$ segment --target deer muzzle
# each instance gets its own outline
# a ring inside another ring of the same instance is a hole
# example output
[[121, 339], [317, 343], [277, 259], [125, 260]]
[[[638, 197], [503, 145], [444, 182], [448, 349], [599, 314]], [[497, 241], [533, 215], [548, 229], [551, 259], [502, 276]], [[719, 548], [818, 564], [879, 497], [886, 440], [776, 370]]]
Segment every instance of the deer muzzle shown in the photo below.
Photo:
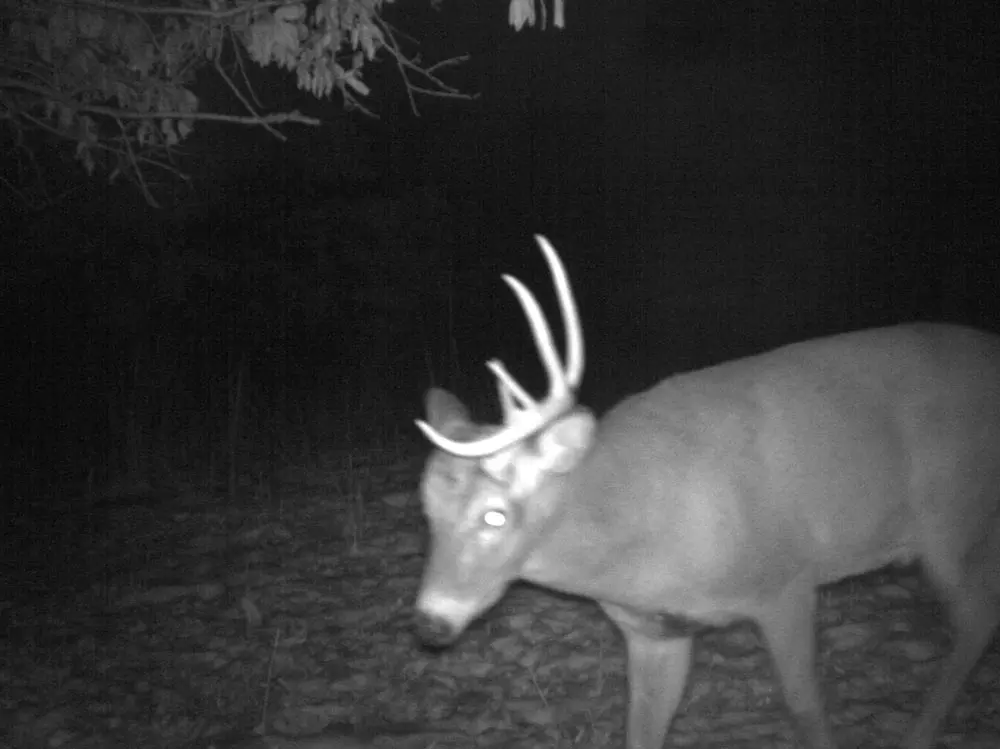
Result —
[[436, 647], [446, 647], [455, 641], [462, 632], [462, 628], [456, 626], [442, 616], [420, 611], [417, 611], [414, 616], [414, 625], [417, 633], [421, 640], [427, 644]]
[[457, 596], [446, 593], [434, 588], [425, 586], [418, 596], [415, 609], [414, 622], [419, 636], [428, 644], [436, 646], [444, 646], [453, 642], [463, 633], [470, 623], [496, 600], [502, 593], [505, 586], [496, 591], [489, 590], [488, 598], [481, 595]]

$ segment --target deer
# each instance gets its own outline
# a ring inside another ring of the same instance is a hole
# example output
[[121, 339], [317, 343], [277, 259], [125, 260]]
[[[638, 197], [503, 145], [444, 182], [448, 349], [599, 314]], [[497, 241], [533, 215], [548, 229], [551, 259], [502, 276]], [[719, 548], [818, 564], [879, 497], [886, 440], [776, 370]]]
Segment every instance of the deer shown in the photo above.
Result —
[[688, 679], [694, 638], [702, 629], [755, 621], [772, 659], [793, 727], [803, 747], [837, 749], [815, 672], [817, 588], [892, 565], [917, 563], [944, 607], [954, 643], [901, 745], [907, 749], [930, 749], [959, 692], [991, 641], [1000, 613], [1000, 335], [948, 323], [908, 323], [808, 340], [667, 379], [618, 403], [600, 418], [576, 401], [585, 361], [580, 317], [566, 270], [549, 241], [535, 236], [552, 276], [565, 330], [565, 362], [537, 299], [517, 278], [504, 274], [528, 321], [548, 382], [548, 393], [538, 403], [495, 358], [486, 364], [496, 379], [503, 424], [478, 424], [457, 396], [435, 387], [425, 394], [426, 419], [415, 422], [434, 447], [420, 481], [421, 504], [429, 528], [429, 551], [413, 612], [416, 630], [424, 642], [444, 648], [498, 601], [515, 579], [594, 600], [621, 632], [626, 650], [628, 693], [626, 748], [662, 749]]

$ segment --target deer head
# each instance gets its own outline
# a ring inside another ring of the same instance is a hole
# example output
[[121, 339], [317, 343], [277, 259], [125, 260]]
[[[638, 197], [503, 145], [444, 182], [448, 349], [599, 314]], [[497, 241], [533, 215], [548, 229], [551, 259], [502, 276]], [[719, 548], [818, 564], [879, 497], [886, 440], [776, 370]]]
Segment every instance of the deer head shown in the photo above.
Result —
[[575, 467], [592, 443], [596, 421], [589, 411], [575, 407], [575, 396], [584, 368], [583, 338], [575, 300], [564, 268], [554, 248], [543, 236], [536, 237], [552, 274], [566, 332], [567, 352], [565, 365], [557, 351], [550, 328], [534, 295], [519, 280], [506, 274], [503, 278], [517, 297], [528, 320], [548, 381], [548, 393], [542, 402], [536, 402], [497, 359], [486, 363], [496, 378], [503, 417], [502, 427], [476, 426], [459, 400], [445, 390], [431, 389], [426, 397], [427, 421], [416, 421], [418, 427], [438, 449], [430, 458], [422, 480], [422, 500], [432, 533], [432, 549], [417, 604], [418, 624], [424, 639], [444, 645], [459, 635], [470, 621], [497, 601], [516, 576], [551, 514], [560, 491], [559, 480]]

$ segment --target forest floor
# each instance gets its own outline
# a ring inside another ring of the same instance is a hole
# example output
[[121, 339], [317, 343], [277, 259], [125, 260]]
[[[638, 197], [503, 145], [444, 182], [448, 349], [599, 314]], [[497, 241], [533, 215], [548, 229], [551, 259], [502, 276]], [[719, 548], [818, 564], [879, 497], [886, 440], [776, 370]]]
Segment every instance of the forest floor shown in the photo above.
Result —
[[[426, 531], [416, 490], [423, 456], [383, 450], [339, 455], [324, 469], [285, 471], [272, 486], [246, 487], [236, 500], [195, 488], [163, 494], [121, 492], [90, 499], [53, 501], [41, 512], [12, 517], [5, 530], [6, 583], [0, 610], [3, 662], [0, 671], [0, 749], [167, 748], [315, 749], [507, 747], [623, 747], [626, 700], [623, 646], [617, 633], [594, 604], [519, 584], [451, 648], [437, 653], [421, 647], [410, 621], [424, 561]], [[819, 614], [819, 671], [837, 738], [843, 746], [892, 747], [909, 724], [951, 644], [938, 606], [916, 570], [888, 570], [824, 589]], [[786, 707], [756, 628], [746, 623], [701, 638], [687, 693], [666, 745], [702, 749], [794, 748]], [[944, 747], [1000, 747], [1000, 649], [995, 644], [970, 678], [939, 740]]]

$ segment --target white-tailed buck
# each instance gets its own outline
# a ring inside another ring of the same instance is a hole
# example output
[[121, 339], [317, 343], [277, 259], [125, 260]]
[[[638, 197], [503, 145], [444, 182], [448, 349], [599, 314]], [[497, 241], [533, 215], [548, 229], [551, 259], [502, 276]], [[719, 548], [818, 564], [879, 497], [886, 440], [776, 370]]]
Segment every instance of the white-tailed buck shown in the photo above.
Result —
[[543, 237], [537, 238], [553, 276], [566, 329], [567, 353], [564, 363], [535, 297], [515, 278], [504, 276], [524, 309], [550, 382], [546, 399], [537, 404], [497, 360], [488, 364], [497, 379], [504, 418], [503, 426], [477, 426], [457, 398], [437, 388], [427, 394], [428, 420], [417, 424], [436, 447], [422, 478], [422, 501], [431, 529], [431, 551], [416, 605], [418, 626], [425, 639], [442, 645], [454, 639], [517, 578], [596, 600], [622, 631], [627, 648], [629, 690], [628, 749], [661, 749], [687, 679], [694, 629], [748, 618], [757, 622], [770, 649], [796, 729], [809, 749], [834, 749], [814, 671], [816, 586], [899, 562], [922, 561], [923, 570], [947, 607], [955, 645], [903, 744], [909, 749], [928, 749], [956, 694], [988, 644], [1000, 617], [1000, 337], [962, 327], [918, 323], [817, 339], [672, 378], [621, 402], [600, 420], [574, 402], [584, 365], [582, 332], [570, 285], [557, 254]]

